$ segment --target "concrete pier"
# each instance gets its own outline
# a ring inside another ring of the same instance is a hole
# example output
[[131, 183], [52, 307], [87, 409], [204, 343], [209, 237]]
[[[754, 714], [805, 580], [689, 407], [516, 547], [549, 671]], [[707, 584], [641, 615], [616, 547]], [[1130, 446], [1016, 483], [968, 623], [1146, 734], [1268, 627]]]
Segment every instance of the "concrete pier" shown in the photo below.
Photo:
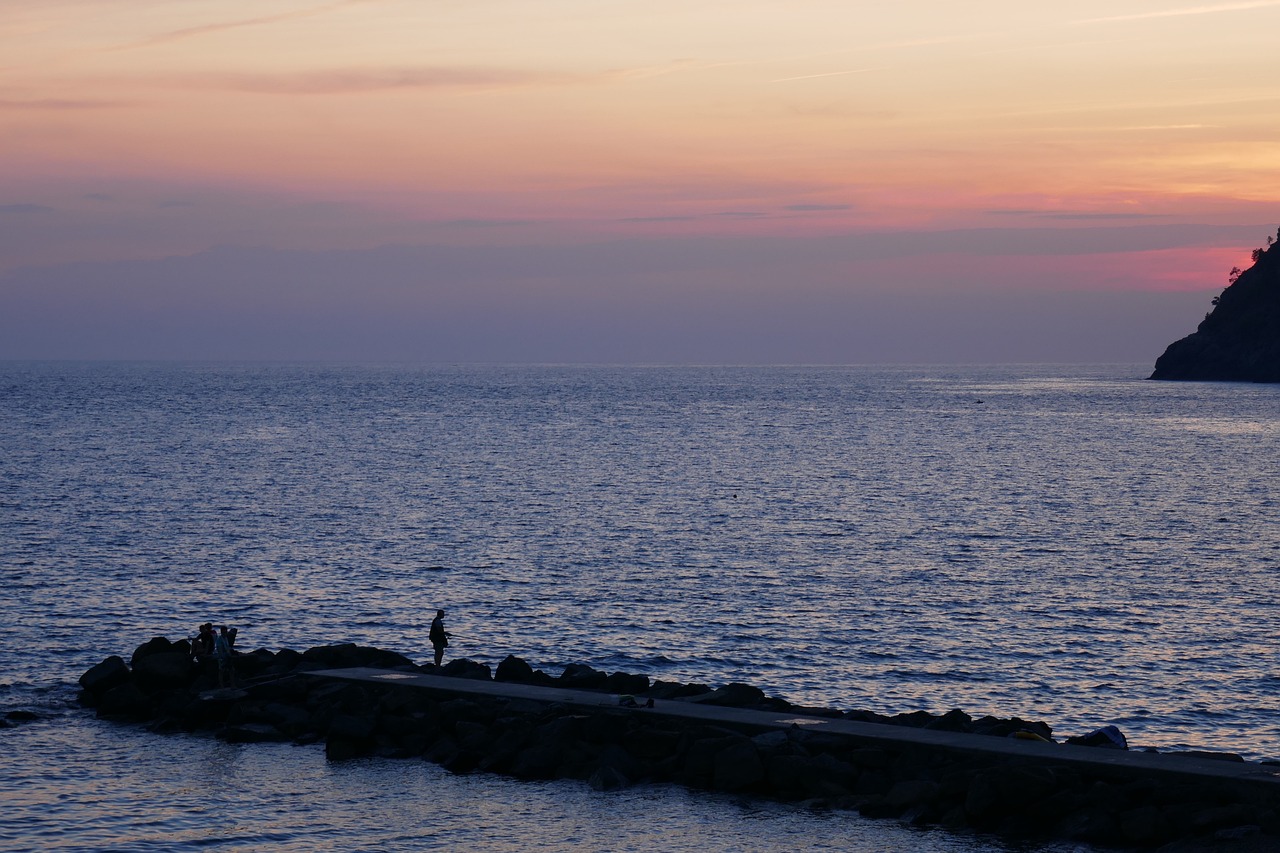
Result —
[[1067, 765], [1133, 777], [1166, 775], [1208, 781], [1233, 783], [1257, 788], [1263, 796], [1280, 797], [1280, 766], [1202, 757], [1196, 754], [1160, 753], [1120, 750], [921, 729], [809, 716], [697, 704], [678, 700], [656, 700], [652, 707], [630, 707], [620, 704], [622, 696], [584, 690], [447, 677], [368, 668], [349, 668], [309, 672], [310, 677], [413, 688], [444, 694], [479, 696], [570, 707], [585, 711], [678, 718], [760, 731], [787, 730], [801, 726], [805, 731], [840, 738], [862, 746], [898, 748], [911, 747], [970, 754], [1000, 760]]
[[216, 666], [192, 661], [187, 644], [156, 637], [136, 649], [130, 662], [113, 655], [80, 676], [81, 702], [104, 718], [145, 725], [156, 733], [204, 731], [231, 743], [288, 742], [306, 746], [321, 743], [332, 761], [368, 756], [429, 760], [457, 773], [494, 772], [522, 779], [575, 779], [604, 791], [636, 784], [663, 783], [859, 812], [865, 816], [1036, 841], [1051, 840], [1163, 852], [1280, 850], [1280, 765], [1208, 753], [1158, 753], [1054, 743], [1046, 723], [986, 716], [975, 721], [958, 709], [940, 717], [921, 712], [897, 717], [797, 706], [745, 684], [718, 686], [651, 681], [643, 675], [601, 672], [585, 664], [572, 664], [554, 678], [509, 655], [496, 669], [460, 658], [439, 671], [389, 651], [349, 644], [241, 655], [236, 663], [241, 689], [219, 691]]

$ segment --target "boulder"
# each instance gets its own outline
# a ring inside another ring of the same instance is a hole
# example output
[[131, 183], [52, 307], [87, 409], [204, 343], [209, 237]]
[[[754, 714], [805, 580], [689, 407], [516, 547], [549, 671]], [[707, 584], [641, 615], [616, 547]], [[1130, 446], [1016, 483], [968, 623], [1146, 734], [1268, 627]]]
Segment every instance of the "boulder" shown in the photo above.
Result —
[[886, 806], [895, 812], [899, 813], [928, 806], [936, 801], [941, 791], [941, 786], [936, 782], [924, 779], [910, 779], [897, 782], [889, 789], [884, 798]]
[[100, 717], [120, 717], [136, 719], [149, 719], [153, 714], [153, 707], [151, 701], [135, 683], [129, 681], [107, 691], [97, 698], [96, 709]]
[[87, 692], [94, 697], [130, 681], [131, 672], [128, 666], [120, 656], [112, 655], [94, 666], [80, 676], [79, 684]]
[[465, 658], [461, 658], [450, 661], [441, 668], [440, 674], [451, 677], [488, 681], [492, 680], [490, 668], [487, 664], [479, 663]]
[[685, 700], [693, 703], [717, 706], [747, 708], [764, 702], [766, 697], [762, 690], [750, 685], [739, 683], [731, 683], [706, 693], [689, 697]]
[[634, 695], [644, 693], [649, 689], [650, 681], [646, 675], [615, 672], [608, 675], [600, 687], [610, 693], [629, 694]]
[[190, 683], [196, 673], [196, 668], [190, 657], [179, 652], [168, 651], [152, 653], [142, 657], [135, 656], [133, 671], [134, 680], [143, 691], [153, 692], [158, 690], [185, 687]]
[[526, 661], [513, 655], [509, 655], [498, 664], [493, 680], [500, 682], [530, 683], [534, 676], [534, 670]]
[[595, 669], [587, 664], [574, 663], [567, 666], [558, 680], [559, 686], [576, 689], [598, 689], [602, 687], [608, 677], [606, 673]]
[[174, 649], [174, 645], [165, 637], [157, 636], [137, 647], [132, 656], [130, 662], [131, 666], [136, 667], [139, 660], [151, 655], [179, 651]]
[[265, 723], [247, 723], [234, 726], [228, 726], [219, 732], [219, 738], [230, 743], [255, 743], [288, 741], [290, 738], [272, 725]]
[[713, 761], [712, 787], [722, 791], [737, 792], [755, 789], [766, 779], [765, 768], [753, 743], [748, 738], [733, 743], [716, 753]]
[[595, 770], [587, 780], [591, 788], [598, 791], [610, 791], [622, 789], [628, 787], [631, 783], [619, 770], [610, 766], [602, 766]]
[[932, 730], [966, 733], [972, 731], [972, 718], [964, 712], [958, 709], [953, 709], [945, 714], [932, 720], [923, 727]]

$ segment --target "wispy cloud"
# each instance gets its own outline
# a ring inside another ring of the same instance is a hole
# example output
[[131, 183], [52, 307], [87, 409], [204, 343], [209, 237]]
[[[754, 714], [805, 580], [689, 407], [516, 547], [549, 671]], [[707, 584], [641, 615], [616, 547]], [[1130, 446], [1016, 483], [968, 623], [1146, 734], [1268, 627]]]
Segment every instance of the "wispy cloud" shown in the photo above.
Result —
[[1243, 11], [1280, 6], [1280, 0], [1250, 0], [1246, 2], [1225, 3], [1139, 13], [1083, 19], [1074, 22], [1078, 24], [1108, 23], [1214, 14]]
[[20, 203], [18, 204], [12, 204], [0, 205], [0, 215], [27, 215], [53, 212], [54, 208], [43, 205], [27, 203]]
[[356, 94], [383, 91], [422, 89], [490, 89], [544, 85], [565, 85], [598, 81], [615, 75], [576, 74], [495, 68], [424, 67], [420, 68], [398, 68], [336, 69], [286, 74], [224, 73], [197, 74], [168, 78], [163, 82], [185, 88], [213, 89], [265, 94], [305, 95]]
[[883, 70], [883, 68], [867, 67], [869, 68], [863, 68], [814, 74], [802, 75], [774, 79], [767, 82], [771, 83], [777, 83], [813, 79], [832, 77], [866, 73], [878, 70]]
[[795, 204], [786, 206], [786, 209], [790, 211], [807, 212], [836, 211], [852, 210], [852, 205], [842, 204]]
[[1062, 211], [1027, 209], [990, 209], [985, 212], [990, 215], [1013, 217], [1023, 217], [1064, 221], [1111, 221], [1148, 220], [1168, 218], [1164, 215], [1133, 212], [1108, 212]]
[[114, 109], [134, 105], [128, 102], [107, 100], [77, 99], [43, 98], [38, 99], [0, 98], [0, 111], [64, 111]]
[[1219, 128], [1219, 125], [1215, 125], [1192, 123], [1194, 124], [1156, 125], [1150, 125], [1128, 126], [1119, 128], [1119, 130], [1126, 131], [1169, 131], [1190, 130], [1213, 129]]
[[294, 20], [318, 16], [352, 6], [362, 5], [381, 0], [341, 0], [321, 6], [270, 15], [212, 23], [168, 31], [142, 40], [116, 46], [108, 50], [115, 51], [132, 50], [157, 46], [231, 30], [269, 25]]

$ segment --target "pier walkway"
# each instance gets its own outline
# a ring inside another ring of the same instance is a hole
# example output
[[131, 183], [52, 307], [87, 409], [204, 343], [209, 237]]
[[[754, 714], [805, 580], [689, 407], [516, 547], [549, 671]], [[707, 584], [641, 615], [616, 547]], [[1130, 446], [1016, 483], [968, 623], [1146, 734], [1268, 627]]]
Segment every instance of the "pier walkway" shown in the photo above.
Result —
[[800, 727], [811, 732], [849, 740], [856, 747], [917, 748], [1039, 764], [1068, 764], [1125, 777], [1173, 776], [1245, 786], [1268, 798], [1280, 795], [1280, 766], [1204, 757], [1198, 754], [1160, 753], [1118, 750], [923, 729], [778, 712], [722, 707], [677, 700], [656, 700], [653, 707], [630, 707], [620, 704], [620, 695], [585, 690], [439, 676], [369, 668], [350, 668], [306, 672], [309, 677], [405, 687], [461, 696], [471, 695], [576, 708], [586, 711], [663, 716], [768, 731]]

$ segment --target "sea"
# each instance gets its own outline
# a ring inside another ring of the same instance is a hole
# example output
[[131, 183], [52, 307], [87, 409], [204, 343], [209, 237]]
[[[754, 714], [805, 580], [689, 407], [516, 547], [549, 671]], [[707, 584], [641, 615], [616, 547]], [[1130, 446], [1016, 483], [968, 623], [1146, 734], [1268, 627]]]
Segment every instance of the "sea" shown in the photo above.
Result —
[[652, 784], [600, 793], [577, 781], [525, 782], [489, 774], [456, 775], [427, 762], [373, 759], [328, 763], [321, 745], [240, 745], [101, 721], [77, 704], [77, 678], [95, 663], [154, 637], [189, 638], [205, 620], [237, 626], [240, 648], [295, 649], [354, 641], [429, 661], [427, 626], [439, 607], [455, 637], [448, 654], [495, 665], [510, 653], [555, 676], [570, 662], [711, 686], [743, 681], [797, 703], [893, 714], [923, 710], [1044, 720], [1059, 739], [1115, 724], [1135, 749], [1230, 751], [1252, 760], [1280, 758], [1276, 642], [1280, 629], [1280, 386], [1148, 382], [1149, 364], [809, 367], [0, 362], [0, 726], [0, 850], [940, 851], [1081, 850], [1075, 845], [1022, 845], [808, 807]]

